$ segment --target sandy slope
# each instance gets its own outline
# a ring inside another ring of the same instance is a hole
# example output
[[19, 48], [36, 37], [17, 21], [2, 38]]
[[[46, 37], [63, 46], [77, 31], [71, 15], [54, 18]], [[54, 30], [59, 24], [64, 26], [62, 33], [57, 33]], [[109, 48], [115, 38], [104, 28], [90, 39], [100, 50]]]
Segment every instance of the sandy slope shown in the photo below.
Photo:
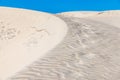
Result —
[[0, 63], [0, 80], [7, 80], [5, 79], [12, 80], [119, 80], [120, 66], [120, 53], [119, 55], [120, 49], [120, 45], [119, 47], [120, 39], [120, 29], [118, 28], [120, 24], [119, 22], [120, 20], [120, 11], [115, 11], [93, 12], [78, 12], [80, 11], [72, 12], [67, 12], [58, 14], [56, 17], [50, 14], [46, 13], [27, 10], [11, 8], [0, 7]]
[[119, 24], [120, 26], [120, 10], [111, 10], [109, 11], [104, 11], [98, 12], [90, 11], [86, 12], [88, 11], [85, 12], [81, 11], [74, 11], [68, 12], [58, 13], [58, 15], [62, 15], [70, 17], [84, 18], [92, 20], [101, 22], [112, 25], [118, 27], [120, 27]]
[[54, 16], [50, 14], [46, 13], [33, 11], [20, 9], [3, 7], [0, 7], [0, 80], [4, 80], [8, 77], [9, 77], [31, 63], [41, 57], [45, 55], [46, 51], [47, 52], [56, 46], [64, 37], [67, 31], [67, 27], [65, 23], [65, 22]]
[[68, 32], [66, 36], [62, 42], [52, 50], [49, 52], [48, 52], [46, 56], [38, 60], [32, 64], [24, 70], [13, 76], [11, 80], [57, 80], [119, 80], [120, 67], [119, 64], [120, 66], [119, 60], [120, 62], [120, 53], [119, 55], [120, 49], [119, 41], [120, 43], [120, 29], [116, 27], [98, 22], [89, 20], [76, 18], [66, 17], [60, 16], [60, 18], [64, 20], [68, 26]]
[[87, 19], [94, 20], [94, 21], [98, 21], [108, 24], [113, 25], [120, 28], [120, 11], [119, 10], [116, 10], [112, 11], [106, 11], [96, 16], [92, 17], [88, 17]]

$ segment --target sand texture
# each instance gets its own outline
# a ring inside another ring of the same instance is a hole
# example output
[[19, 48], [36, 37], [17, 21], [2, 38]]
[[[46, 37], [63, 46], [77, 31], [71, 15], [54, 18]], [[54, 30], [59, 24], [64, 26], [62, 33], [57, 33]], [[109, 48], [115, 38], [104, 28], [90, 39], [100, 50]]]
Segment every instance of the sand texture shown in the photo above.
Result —
[[120, 49], [119, 43], [120, 41], [120, 29], [116, 27], [106, 24], [89, 20], [77, 18], [61, 16], [59, 16], [61, 19], [65, 21], [68, 26], [68, 32], [66, 36], [60, 44], [46, 54], [46, 56], [36, 61], [28, 67], [22, 71], [21, 71], [10, 79], [13, 80], [21, 80], [19, 79], [26, 80], [119, 80], [120, 76], [119, 77], [120, 69], [119, 63], [120, 59], [120, 53], [119, 55]]
[[67, 26], [65, 22], [58, 18], [52, 15], [47, 13], [34, 11], [21, 9], [12, 8], [0, 7], [0, 80], [4, 80], [8, 77], [19, 71], [33, 62], [39, 58], [44, 56], [46, 52], [50, 50], [62, 40], [67, 32]]
[[102, 11], [101, 12], [95, 11], [74, 11], [66, 12], [55, 14], [51, 14], [43, 12], [23, 9], [4, 7], [0, 7], [0, 80], [120, 80], [120, 10]]

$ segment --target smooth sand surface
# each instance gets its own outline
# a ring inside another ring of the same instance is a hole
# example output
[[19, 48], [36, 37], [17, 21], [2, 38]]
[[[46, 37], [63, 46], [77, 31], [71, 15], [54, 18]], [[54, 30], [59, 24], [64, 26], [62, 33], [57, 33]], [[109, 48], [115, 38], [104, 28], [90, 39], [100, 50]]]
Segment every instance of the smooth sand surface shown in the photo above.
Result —
[[101, 12], [95, 11], [70, 11], [68, 12], [64, 12], [56, 14], [59, 15], [71, 17], [75, 17], [82, 18], [88, 17], [92, 17], [99, 14]]
[[59, 17], [65, 21], [68, 26], [68, 30], [67, 34], [61, 43], [58, 45], [52, 50], [47, 53], [43, 58], [38, 60], [29, 66], [25, 69], [21, 71], [16, 75], [11, 78], [11, 80], [57, 80], [119, 80], [120, 78], [119, 74], [120, 72], [120, 62], [119, 64], [120, 58], [120, 37], [120, 28], [115, 27], [108, 24], [106, 24], [99, 22], [91, 20], [76, 18], [71, 17], [59, 16]]
[[62, 40], [65, 36], [67, 32], [67, 27], [65, 22], [58, 18], [52, 15], [47, 13], [34, 11], [22, 9], [12, 8], [4, 7], [0, 7], [0, 80], [4, 80], [22, 69], [30, 64], [34, 61], [44, 56], [46, 52], [47, 52], [53, 48], [60, 42], [62, 41]]

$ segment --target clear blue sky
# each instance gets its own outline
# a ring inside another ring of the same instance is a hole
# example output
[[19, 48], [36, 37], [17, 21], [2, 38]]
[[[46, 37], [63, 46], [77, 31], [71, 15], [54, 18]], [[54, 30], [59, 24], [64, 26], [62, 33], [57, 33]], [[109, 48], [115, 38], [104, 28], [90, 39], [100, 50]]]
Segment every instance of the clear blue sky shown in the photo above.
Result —
[[76, 11], [80, 10], [85, 11], [87, 10], [92, 11], [90, 10], [94, 11], [98, 11], [109, 10], [115, 10], [119, 9], [120, 11], [120, 0], [0, 0], [0, 6], [4, 6], [13, 7], [22, 8], [35, 10], [47, 12], [54, 13], [62, 12], [67, 11]]

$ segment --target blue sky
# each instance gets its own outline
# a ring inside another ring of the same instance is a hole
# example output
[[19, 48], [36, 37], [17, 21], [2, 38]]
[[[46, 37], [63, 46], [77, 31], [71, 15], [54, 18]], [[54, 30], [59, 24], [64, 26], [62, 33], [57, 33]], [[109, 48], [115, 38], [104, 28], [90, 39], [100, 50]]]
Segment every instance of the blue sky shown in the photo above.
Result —
[[0, 0], [0, 6], [4, 6], [13, 7], [22, 8], [35, 10], [47, 12], [54, 13], [62, 12], [71, 11], [87, 11], [85, 10], [92, 11], [96, 11], [111, 10], [117, 10], [119, 9], [120, 11], [120, 0]]

